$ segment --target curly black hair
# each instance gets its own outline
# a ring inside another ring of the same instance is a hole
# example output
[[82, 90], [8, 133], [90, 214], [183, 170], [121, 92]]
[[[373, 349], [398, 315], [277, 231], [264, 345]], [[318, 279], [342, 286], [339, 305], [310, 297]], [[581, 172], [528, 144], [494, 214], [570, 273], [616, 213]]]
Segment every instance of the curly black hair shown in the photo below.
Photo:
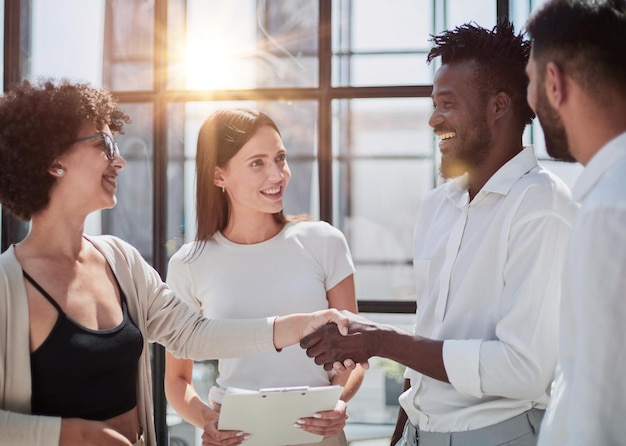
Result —
[[427, 62], [431, 63], [436, 57], [441, 57], [441, 63], [444, 64], [470, 60], [475, 62], [475, 69], [473, 80], [477, 88], [485, 94], [493, 94], [503, 91], [509, 95], [513, 102], [522, 127], [531, 123], [535, 115], [527, 103], [526, 96], [528, 81], [525, 71], [530, 52], [530, 42], [524, 38], [524, 33], [515, 34], [513, 25], [505, 21], [501, 21], [491, 30], [479, 26], [472, 22], [464, 24], [453, 29], [431, 37], [434, 46], [427, 55]]
[[36, 83], [26, 80], [15, 85], [0, 98], [0, 204], [19, 219], [26, 221], [47, 207], [50, 197], [50, 191], [56, 180], [48, 171], [55, 159], [70, 149], [72, 143], [86, 120], [92, 123], [101, 131], [107, 124], [113, 133], [122, 133], [123, 125], [130, 122], [129, 117], [119, 109], [115, 100], [108, 91], [91, 87], [87, 84], [73, 83], [68, 80], [55, 81], [51, 80], [43, 80]]

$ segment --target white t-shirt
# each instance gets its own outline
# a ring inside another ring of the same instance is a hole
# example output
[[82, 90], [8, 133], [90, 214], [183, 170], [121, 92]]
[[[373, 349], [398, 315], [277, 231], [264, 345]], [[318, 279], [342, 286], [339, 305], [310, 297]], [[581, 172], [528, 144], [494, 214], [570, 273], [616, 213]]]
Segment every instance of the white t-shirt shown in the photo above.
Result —
[[[211, 318], [255, 318], [271, 315], [310, 312], [329, 308], [325, 293], [354, 272], [354, 266], [345, 237], [338, 229], [325, 222], [291, 222], [278, 234], [269, 240], [256, 244], [244, 245], [231, 242], [218, 232], [213, 239], [205, 243], [200, 252], [189, 260], [195, 242], [186, 244], [170, 259], [167, 280], [177, 295], [192, 308], [201, 311], [204, 316]], [[330, 374], [314, 362], [298, 344], [277, 352], [265, 353], [219, 361], [218, 387], [211, 389], [210, 399], [220, 403], [224, 389], [230, 386], [247, 389], [293, 386], [321, 386], [330, 384]]]
[[443, 352], [444, 365], [451, 384], [438, 381], [409, 369], [406, 374], [413, 386], [400, 397], [400, 402], [412, 423], [424, 431], [451, 432], [482, 428], [513, 417], [534, 407], [545, 408], [556, 362], [558, 302], [561, 289], [561, 273], [567, 237], [576, 208], [566, 184], [538, 165], [532, 147], [527, 147], [497, 171], [470, 202], [466, 177], [457, 178], [433, 190], [424, 200], [415, 231], [414, 269], [417, 288], [416, 334], [444, 341]]
[[574, 187], [574, 198], [583, 205], [576, 216], [571, 233], [565, 273], [560, 322], [559, 347], [559, 366], [554, 393], [542, 425], [539, 444], [544, 446], [563, 445], [622, 445], [626, 443], [626, 181], [626, 132], [605, 145], [588, 163]]

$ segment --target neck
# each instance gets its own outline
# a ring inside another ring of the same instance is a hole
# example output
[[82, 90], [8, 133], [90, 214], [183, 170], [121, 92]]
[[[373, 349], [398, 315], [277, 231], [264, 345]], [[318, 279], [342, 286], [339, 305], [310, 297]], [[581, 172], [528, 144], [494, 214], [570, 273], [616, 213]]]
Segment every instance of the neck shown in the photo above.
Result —
[[282, 230], [283, 225], [275, 221], [271, 214], [263, 214], [262, 218], [249, 219], [235, 218], [231, 218], [226, 227], [221, 232], [227, 239], [235, 243], [242, 244], [253, 244], [262, 242], [268, 240], [277, 234]]
[[475, 167], [473, 171], [469, 173], [469, 179], [468, 192], [471, 201], [476, 195], [496, 172], [505, 164], [522, 151], [521, 137], [519, 141], [512, 141], [505, 143], [495, 144], [487, 158], [479, 165]]
[[30, 231], [24, 239], [16, 245], [16, 250], [24, 255], [41, 257], [64, 258], [62, 259], [78, 260], [83, 246], [83, 235], [84, 221], [73, 221], [60, 217], [57, 218], [50, 215], [46, 215], [46, 210], [32, 218]]
[[[587, 165], [591, 158], [610, 141], [626, 131], [626, 99], [621, 104], [607, 107], [602, 109], [600, 106], [580, 107], [581, 111], [574, 119], [570, 120], [571, 125], [565, 125], [567, 137], [572, 155], [583, 165]], [[567, 121], [564, 118], [564, 125]]]

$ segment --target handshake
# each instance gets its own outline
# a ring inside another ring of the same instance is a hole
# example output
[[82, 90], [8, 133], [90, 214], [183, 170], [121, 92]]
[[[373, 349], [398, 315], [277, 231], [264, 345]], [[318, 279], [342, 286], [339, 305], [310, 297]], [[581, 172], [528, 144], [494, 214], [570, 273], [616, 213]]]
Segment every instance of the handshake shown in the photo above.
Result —
[[316, 364], [321, 365], [328, 371], [334, 369], [340, 371], [354, 368], [354, 364], [360, 364], [367, 369], [369, 365], [368, 361], [370, 357], [382, 355], [379, 351], [380, 339], [377, 335], [384, 331], [384, 328], [366, 319], [348, 311], [341, 311], [349, 319], [348, 332], [345, 336], [340, 333], [335, 323], [329, 323], [303, 338], [300, 342], [300, 346], [305, 349], [308, 356], [314, 359]]

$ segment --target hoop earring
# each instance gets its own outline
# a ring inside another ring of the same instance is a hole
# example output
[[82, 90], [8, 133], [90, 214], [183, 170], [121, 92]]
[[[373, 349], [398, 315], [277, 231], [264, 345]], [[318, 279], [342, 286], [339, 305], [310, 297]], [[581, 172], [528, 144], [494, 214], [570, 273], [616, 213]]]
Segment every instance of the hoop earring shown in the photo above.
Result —
[[222, 193], [225, 193], [225, 187], [222, 187]]
[[60, 168], [59, 167], [56, 171], [57, 174], [59, 175], [63, 175], [64, 173], [64, 169]]

